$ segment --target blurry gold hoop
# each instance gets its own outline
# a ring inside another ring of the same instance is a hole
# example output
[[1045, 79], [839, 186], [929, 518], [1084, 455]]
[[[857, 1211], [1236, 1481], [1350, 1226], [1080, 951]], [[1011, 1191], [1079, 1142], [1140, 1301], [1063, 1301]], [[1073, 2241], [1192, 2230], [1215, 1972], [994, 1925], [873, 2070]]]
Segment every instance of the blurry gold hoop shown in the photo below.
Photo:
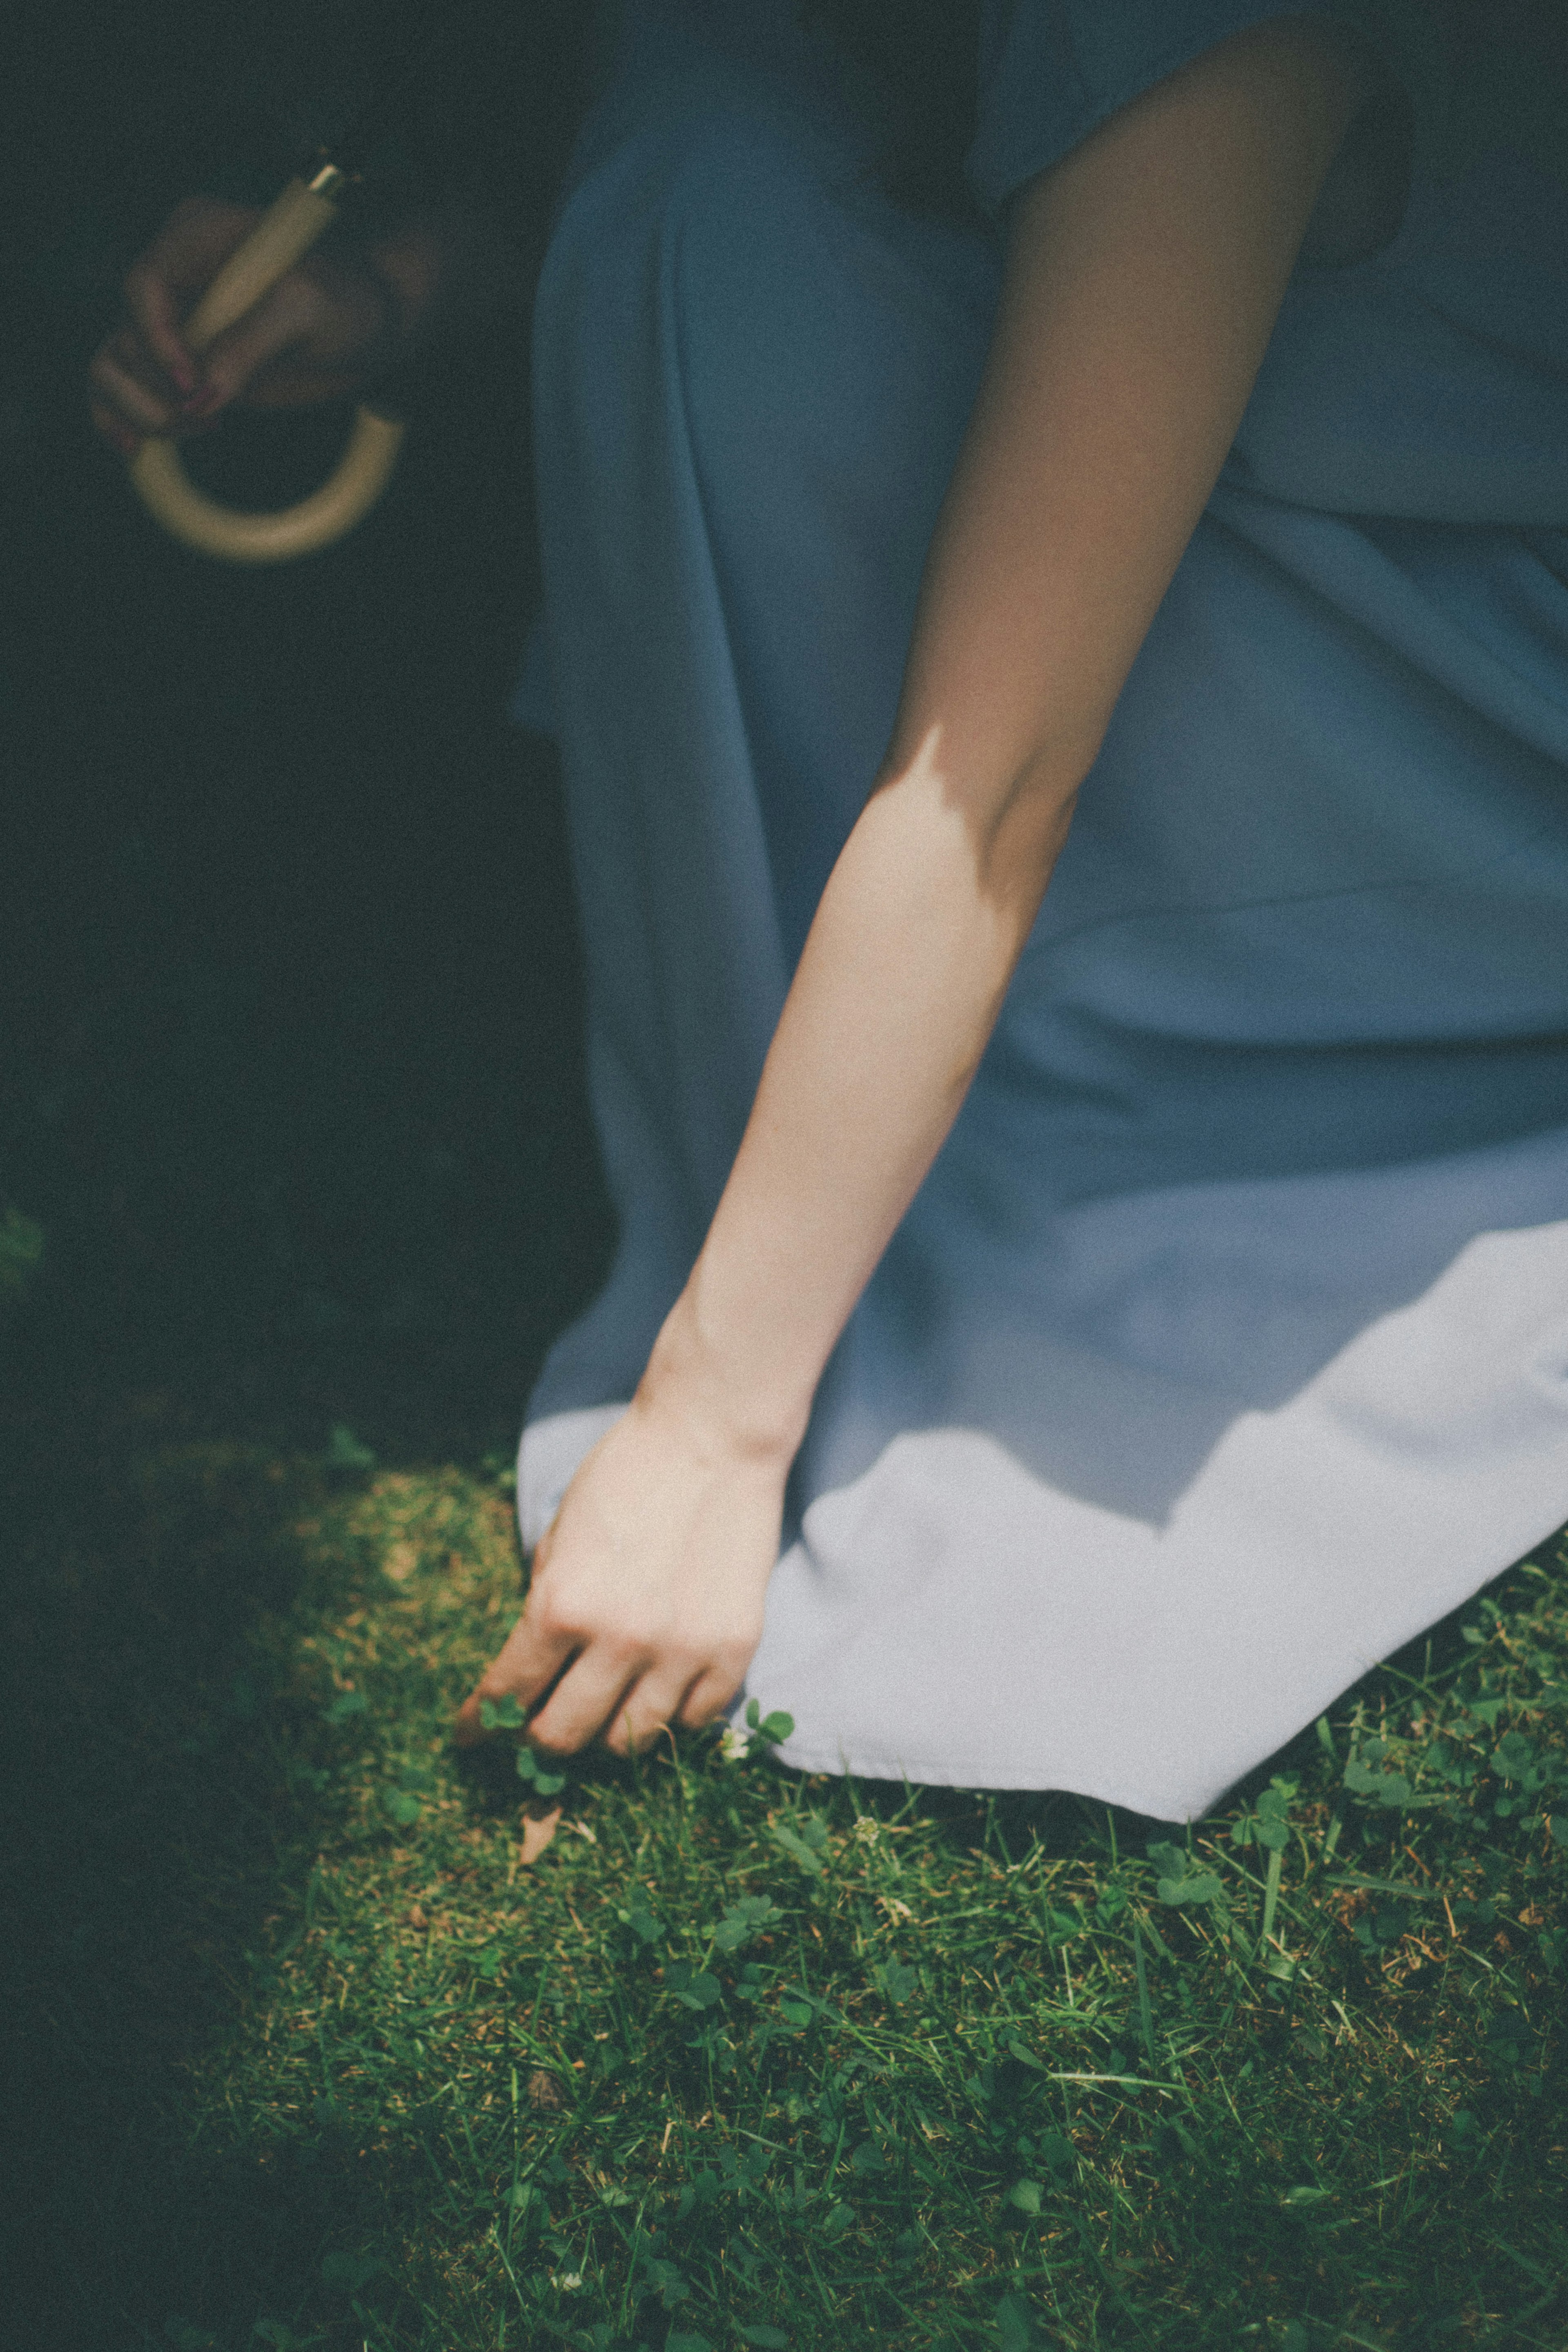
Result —
[[[146, 507], [172, 534], [197, 551], [231, 562], [258, 564], [287, 561], [329, 545], [361, 521], [382, 494], [393, 468], [403, 436], [403, 425], [361, 404], [340, 464], [322, 488], [294, 506], [270, 514], [233, 509], [210, 498], [190, 480], [173, 439], [145, 440], [129, 464], [129, 478]], [[311, 247], [337, 215], [332, 198], [344, 175], [329, 164], [309, 183], [292, 181], [216, 277], [183, 328], [185, 341], [198, 353], [254, 305]]]

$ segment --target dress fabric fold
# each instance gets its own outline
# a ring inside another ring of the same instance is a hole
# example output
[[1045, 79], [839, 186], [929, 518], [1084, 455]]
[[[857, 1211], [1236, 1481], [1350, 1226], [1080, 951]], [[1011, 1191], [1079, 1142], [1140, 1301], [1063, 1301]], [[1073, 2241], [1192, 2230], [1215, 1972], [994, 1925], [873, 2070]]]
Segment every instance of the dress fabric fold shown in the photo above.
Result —
[[[1354, 265], [1299, 270], [1230, 461], [1134, 667], [971, 1096], [833, 1356], [791, 1484], [791, 1512], [747, 1691], [797, 1721], [783, 1757], [802, 1768], [960, 1785], [1070, 1790], [1169, 1820], [1199, 1814], [1355, 1680], [1568, 1519], [1568, 189], [1533, 155], [1480, 145], [1416, 177], [1393, 240]], [[998, 291], [1000, 232], [914, 216], [880, 192], [873, 108], [821, 38], [762, 0], [631, 0], [616, 66], [584, 129], [537, 296], [534, 393], [550, 699], [561, 750], [587, 965], [590, 1086], [621, 1238], [605, 1289], [553, 1349], [530, 1404], [518, 1478], [525, 1541], [541, 1534], [578, 1461], [628, 1399], [716, 1204], [815, 902], [862, 804], [893, 719], [924, 556], [979, 378]], [[976, 184], [1000, 206], [1061, 110], [1055, 95], [1007, 79], [1123, 19], [1126, 84], [1188, 13], [1207, 43], [1280, 9], [1016, 4], [988, 12]]]

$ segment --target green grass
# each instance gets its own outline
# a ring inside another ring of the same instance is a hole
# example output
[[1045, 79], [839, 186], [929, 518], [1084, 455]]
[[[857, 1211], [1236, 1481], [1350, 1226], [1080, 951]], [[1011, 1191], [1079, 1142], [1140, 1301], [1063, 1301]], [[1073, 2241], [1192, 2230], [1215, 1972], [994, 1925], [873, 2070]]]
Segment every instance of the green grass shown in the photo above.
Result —
[[154, 1398], [35, 1526], [16, 1584], [6, 1709], [17, 1847], [6, 2014], [31, 2021], [14, 2072], [29, 2199], [17, 2344], [478, 2352], [480, 2347], [1563, 2347], [1568, 2343], [1568, 2206], [1561, 2012], [1568, 1957], [1568, 1550], [1549, 1546], [1418, 1654], [1378, 1673], [1192, 1838], [1074, 1801], [982, 1798], [789, 1777], [758, 1749], [727, 1761], [711, 1738], [569, 1775], [561, 1830], [531, 1868], [518, 1859], [523, 1788], [504, 1739], [465, 1760], [447, 1745], [448, 1714], [515, 1609], [521, 1583], [505, 1479], [457, 1470], [355, 1468], [348, 1433], [310, 1459], [253, 1446], [159, 1442]]

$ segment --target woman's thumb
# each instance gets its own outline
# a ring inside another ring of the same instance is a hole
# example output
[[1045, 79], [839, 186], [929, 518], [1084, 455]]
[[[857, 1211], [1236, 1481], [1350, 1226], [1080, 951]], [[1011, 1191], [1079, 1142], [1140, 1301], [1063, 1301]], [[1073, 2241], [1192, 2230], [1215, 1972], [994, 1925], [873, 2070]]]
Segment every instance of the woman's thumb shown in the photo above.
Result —
[[308, 289], [292, 274], [272, 288], [245, 314], [198, 353], [203, 383], [186, 407], [188, 415], [212, 415], [246, 392], [256, 375], [295, 348], [309, 331], [311, 302]]

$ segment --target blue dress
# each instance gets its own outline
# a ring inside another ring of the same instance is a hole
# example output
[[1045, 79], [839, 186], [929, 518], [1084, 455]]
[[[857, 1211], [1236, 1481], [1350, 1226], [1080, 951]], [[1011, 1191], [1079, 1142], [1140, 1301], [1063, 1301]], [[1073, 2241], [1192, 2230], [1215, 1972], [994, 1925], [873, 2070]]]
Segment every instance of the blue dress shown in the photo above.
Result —
[[[1541, 100], [1531, 119], [1472, 70], [1448, 92], [1416, 0], [1381, 0], [1364, 26], [1417, 121], [1414, 184], [1393, 241], [1354, 267], [1299, 268], [1226, 471], [1133, 669], [974, 1090], [830, 1363], [801, 1456], [749, 1691], [797, 1719], [785, 1756], [803, 1767], [963, 1785], [1070, 1790], [1169, 1819], [1199, 1813], [1374, 1664], [1568, 1518], [1568, 167], [1543, 71], [1499, 49], [1487, 68]], [[629, 1396], [726, 1181], [795, 955], [887, 740], [925, 551], [985, 357], [998, 281], [998, 236], [905, 214], [878, 191], [868, 99], [779, 0], [627, 0], [611, 73], [582, 136], [537, 300], [536, 407], [549, 665], [587, 948], [591, 1095], [622, 1233], [606, 1289], [553, 1349], [531, 1403], [518, 1479], [525, 1540], [538, 1539], [577, 1461]], [[1233, 29], [1285, 10], [1239, 0], [1013, 0], [988, 10], [973, 184], [991, 214], [1121, 104]]]

